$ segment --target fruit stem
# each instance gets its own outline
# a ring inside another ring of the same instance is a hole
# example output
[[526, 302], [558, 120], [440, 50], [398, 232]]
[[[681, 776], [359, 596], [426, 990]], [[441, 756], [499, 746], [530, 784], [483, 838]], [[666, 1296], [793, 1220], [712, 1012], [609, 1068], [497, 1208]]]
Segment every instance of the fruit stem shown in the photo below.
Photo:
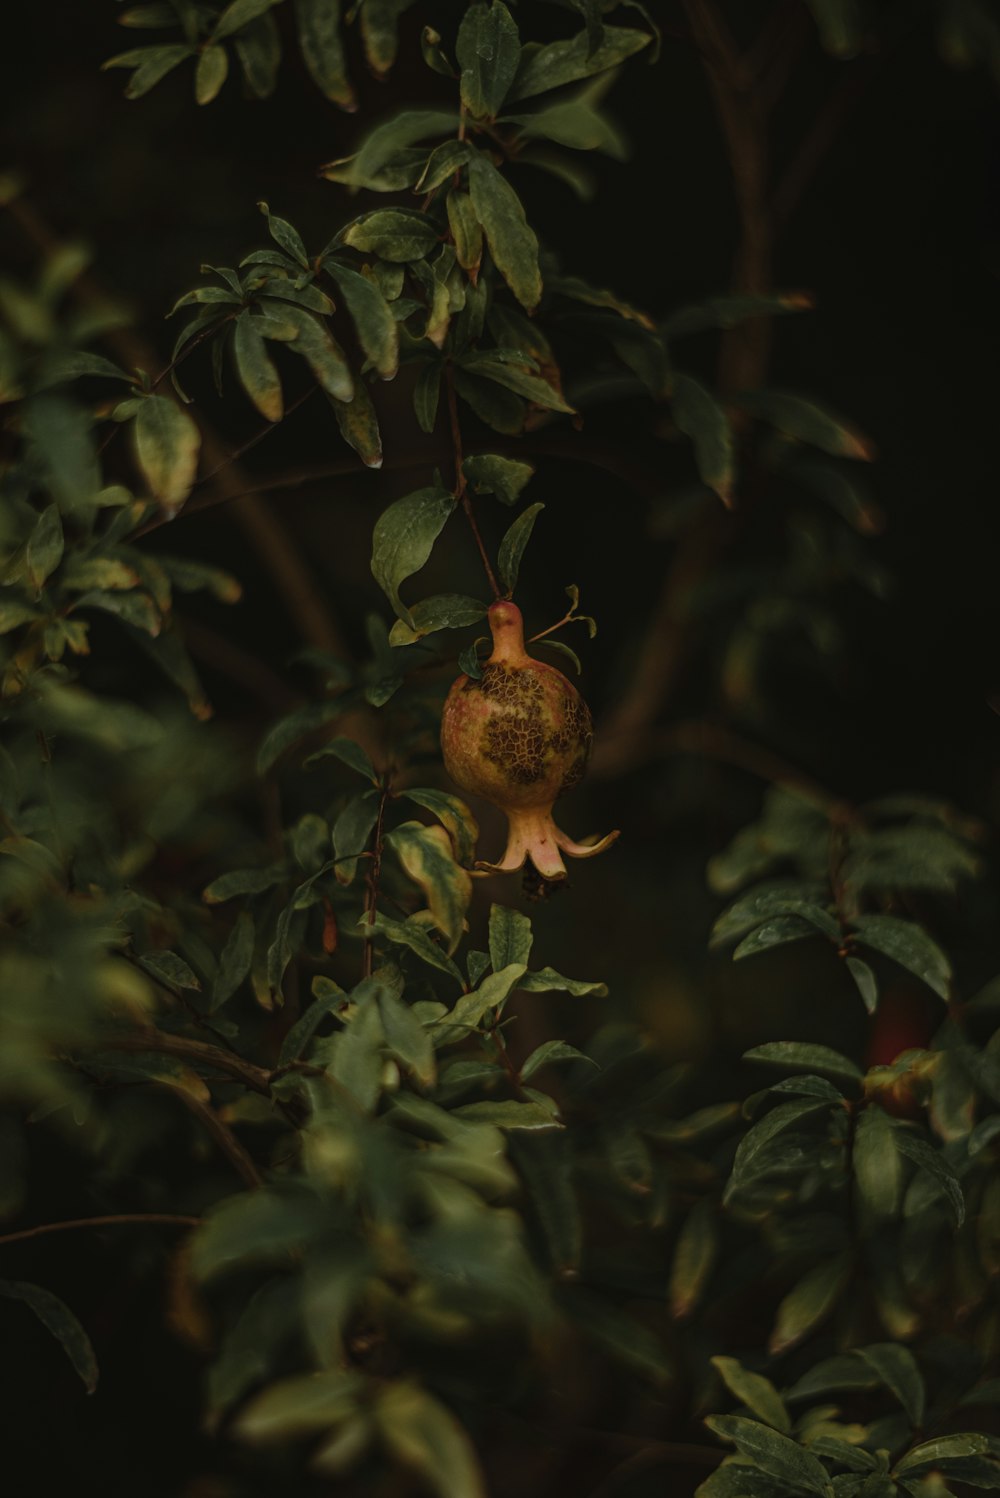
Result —
[[445, 379], [454, 459], [455, 479], [454, 496], [461, 505], [473, 534], [494, 598], [500, 600], [502, 595], [476, 520], [463, 469], [463, 452], [452, 364], [449, 360], [445, 366]]

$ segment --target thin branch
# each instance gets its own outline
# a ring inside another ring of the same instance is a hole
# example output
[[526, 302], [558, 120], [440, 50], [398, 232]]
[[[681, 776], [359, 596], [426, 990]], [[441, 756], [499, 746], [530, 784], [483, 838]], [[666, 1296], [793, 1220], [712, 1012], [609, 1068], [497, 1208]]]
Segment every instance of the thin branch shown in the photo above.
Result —
[[868, 87], [875, 70], [873, 58], [861, 58], [845, 66], [845, 73], [818, 111], [809, 130], [802, 139], [794, 156], [782, 175], [773, 193], [770, 208], [771, 218], [776, 231], [783, 229], [792, 215], [805, 189], [836, 140], [842, 128]]
[[[388, 774], [382, 784], [367, 876], [367, 887], [365, 914], [369, 929], [375, 926], [383, 849], [385, 807], [391, 797], [391, 786]], [[363, 977], [367, 978], [372, 974], [374, 946], [372, 935], [366, 935], [363, 952]]]
[[102, 1047], [133, 1053], [150, 1052], [172, 1056], [195, 1065], [210, 1066], [231, 1079], [241, 1082], [249, 1089], [263, 1096], [270, 1097], [271, 1073], [231, 1052], [204, 1042], [166, 1033], [154, 1028], [140, 1028], [130, 1033], [102, 1038]]
[[188, 1215], [161, 1213], [122, 1213], [63, 1221], [45, 1224], [0, 1236], [0, 1246], [28, 1240], [52, 1233], [81, 1229], [132, 1224], [158, 1224], [181, 1227], [198, 1227], [202, 1218]]
[[502, 596], [477, 523], [463, 470], [463, 457], [461, 433], [452, 365], [449, 361], [445, 366], [445, 381], [454, 459], [455, 479], [454, 495], [461, 505], [470, 527], [495, 599], [499, 600]]
[[245, 1183], [252, 1188], [257, 1188], [264, 1184], [252, 1158], [242, 1144], [214, 1110], [192, 1094], [187, 1089], [166, 1081], [162, 1085], [170, 1090], [189, 1110], [198, 1120], [212, 1137]]

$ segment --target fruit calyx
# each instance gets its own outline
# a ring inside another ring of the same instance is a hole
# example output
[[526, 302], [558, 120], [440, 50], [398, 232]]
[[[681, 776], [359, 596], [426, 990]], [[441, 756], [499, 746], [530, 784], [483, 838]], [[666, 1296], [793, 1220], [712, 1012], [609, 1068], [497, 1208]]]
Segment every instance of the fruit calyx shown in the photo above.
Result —
[[490, 607], [488, 618], [494, 646], [478, 680], [463, 674], [454, 682], [444, 706], [441, 740], [445, 766], [460, 788], [483, 796], [507, 814], [509, 840], [499, 863], [476, 862], [479, 873], [517, 871], [529, 861], [545, 880], [559, 880], [567, 875], [563, 856], [592, 857], [610, 845], [618, 836], [617, 830], [594, 843], [576, 843], [556, 826], [551, 810], [558, 796], [582, 779], [592, 740], [590, 711], [572, 683], [555, 668], [528, 655], [525, 645], [521, 612], [514, 603], [502, 599]]

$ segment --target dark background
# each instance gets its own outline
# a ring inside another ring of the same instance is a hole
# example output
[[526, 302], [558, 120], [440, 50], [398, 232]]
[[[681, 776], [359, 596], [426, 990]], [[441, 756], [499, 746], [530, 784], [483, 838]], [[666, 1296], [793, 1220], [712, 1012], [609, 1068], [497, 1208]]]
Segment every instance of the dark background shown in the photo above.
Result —
[[[775, 285], [812, 291], [817, 310], [777, 325], [770, 381], [825, 400], [873, 437], [879, 457], [865, 479], [887, 522], [869, 546], [894, 583], [879, 604], [848, 588], [839, 599], [854, 664], [834, 691], [818, 667], [782, 675], [783, 710], [750, 734], [852, 799], [908, 788], [943, 795], [995, 824], [1000, 724], [988, 701], [1000, 681], [1000, 595], [994, 539], [1000, 290], [1000, 111], [988, 74], [947, 68], [919, 16], [886, 29], [882, 44], [850, 64], [826, 57], [809, 31], [790, 85], [771, 122], [774, 177], [793, 155], [821, 102], [851, 67], [858, 88], [775, 251]], [[274, 98], [247, 103], [233, 74], [216, 103], [196, 109], [187, 66], [135, 104], [122, 98], [123, 72], [100, 73], [103, 58], [154, 37], [115, 28], [115, 5], [43, 0], [7, 18], [0, 163], [25, 175], [26, 199], [54, 235], [91, 245], [96, 279], [128, 308], [165, 365], [175, 333], [163, 318], [178, 293], [196, 284], [201, 262], [230, 265], [264, 238], [255, 202], [264, 197], [317, 247], [360, 205], [316, 174], [319, 163], [345, 155], [382, 108], [441, 96], [448, 87], [419, 64], [418, 23], [438, 19], [445, 34], [456, 6], [420, 4], [403, 23], [400, 67], [387, 87], [369, 78], [355, 55], [361, 115], [343, 116], [318, 95], [289, 44]], [[712, 761], [674, 755], [632, 764], [625, 778], [597, 782], [568, 802], [562, 817], [572, 834], [623, 828], [615, 853], [574, 870], [571, 890], [538, 914], [545, 962], [588, 979], [612, 975], [612, 1014], [640, 1016], [672, 1056], [723, 1062], [757, 1040], [786, 1034], [860, 1046], [864, 1013], [829, 954], [802, 945], [736, 968], [704, 947], [719, 901], [705, 890], [704, 861], [757, 811], [761, 782]], [[200, 1467], [197, 1362], [164, 1331], [162, 1307], [140, 1278], [122, 1282], [118, 1240], [76, 1234], [6, 1251], [0, 1272], [48, 1285], [68, 1298], [95, 1336], [104, 1374], [100, 1393], [89, 1401], [23, 1309], [4, 1303], [2, 1398], [37, 1492], [76, 1491], [225, 1494], [225, 1486], [184, 1486]], [[631, 64], [609, 101], [634, 146], [628, 164], [599, 163], [600, 192], [592, 205], [527, 169], [518, 181], [537, 229], [561, 247], [565, 265], [656, 314], [726, 289], [738, 231], [726, 156], [696, 52], [681, 36], [667, 35], [658, 65]], [[528, 497], [547, 502], [522, 578], [523, 606], [537, 628], [560, 615], [565, 584], [576, 581], [601, 633], [584, 651], [584, 688], [599, 724], [623, 688], [676, 542], [655, 537], [651, 488], [668, 497], [691, 479], [687, 446], [655, 439], [656, 412], [640, 399], [589, 412], [584, 433], [615, 448], [648, 475], [642, 493], [592, 464], [542, 458]], [[416, 430], [403, 377], [380, 395], [389, 460], [413, 452], [415, 463], [275, 492], [271, 501], [317, 577], [350, 649], [363, 650], [363, 612], [386, 609], [366, 570], [371, 524], [386, 501], [422, 483], [448, 453]], [[299, 642], [291, 616], [246, 536], [222, 507], [179, 520], [150, 544], [222, 562], [245, 581], [245, 600], [234, 609], [185, 602], [189, 617], [302, 689], [287, 661]], [[942, 918], [967, 991], [996, 970], [995, 892], [989, 880]], [[307, 406], [246, 460], [256, 476], [347, 456], [330, 419]], [[250, 744], [274, 709], [219, 666], [218, 658], [200, 661], [222, 728]], [[26, 1219], [69, 1216], [94, 1209], [65, 1155], [50, 1145]], [[716, 646], [696, 644], [663, 721], [719, 715]], [[220, 405], [196, 355], [188, 384], [227, 443], [243, 442], [257, 424], [238, 390]], [[475, 591], [476, 561], [462, 531], [436, 553], [424, 591]], [[734, 519], [721, 567], [773, 540], [768, 517]], [[11, 273], [29, 274], [37, 253], [14, 222], [0, 213], [0, 250]], [[769, 6], [739, 3], [723, 7], [750, 39]], [[556, 1017], [585, 1033], [608, 1015], [597, 1005]], [[481, 523], [493, 548], [510, 516], [482, 502]], [[711, 376], [716, 345], [693, 340], [690, 367]], [[560, 12], [522, 4], [520, 17], [558, 27]], [[681, 29], [680, 6], [655, 6], [669, 31]], [[147, 1247], [151, 1272], [162, 1263], [156, 1234]]]

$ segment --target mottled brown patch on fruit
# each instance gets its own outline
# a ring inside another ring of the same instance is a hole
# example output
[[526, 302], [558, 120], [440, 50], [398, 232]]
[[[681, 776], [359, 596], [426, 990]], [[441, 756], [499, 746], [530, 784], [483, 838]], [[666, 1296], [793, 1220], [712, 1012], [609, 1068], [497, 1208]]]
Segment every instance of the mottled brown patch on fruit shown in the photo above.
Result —
[[542, 680], [535, 669], [493, 663], [485, 665], [479, 682], [468, 681], [465, 690], [479, 691], [494, 709], [484, 725], [481, 743], [482, 757], [502, 770], [512, 785], [530, 786], [546, 779], [562, 760], [565, 764], [559, 784], [560, 792], [579, 782], [584, 772], [592, 735], [589, 710], [567, 683], [559, 718], [560, 726], [554, 732], [551, 725], [552, 712]]

